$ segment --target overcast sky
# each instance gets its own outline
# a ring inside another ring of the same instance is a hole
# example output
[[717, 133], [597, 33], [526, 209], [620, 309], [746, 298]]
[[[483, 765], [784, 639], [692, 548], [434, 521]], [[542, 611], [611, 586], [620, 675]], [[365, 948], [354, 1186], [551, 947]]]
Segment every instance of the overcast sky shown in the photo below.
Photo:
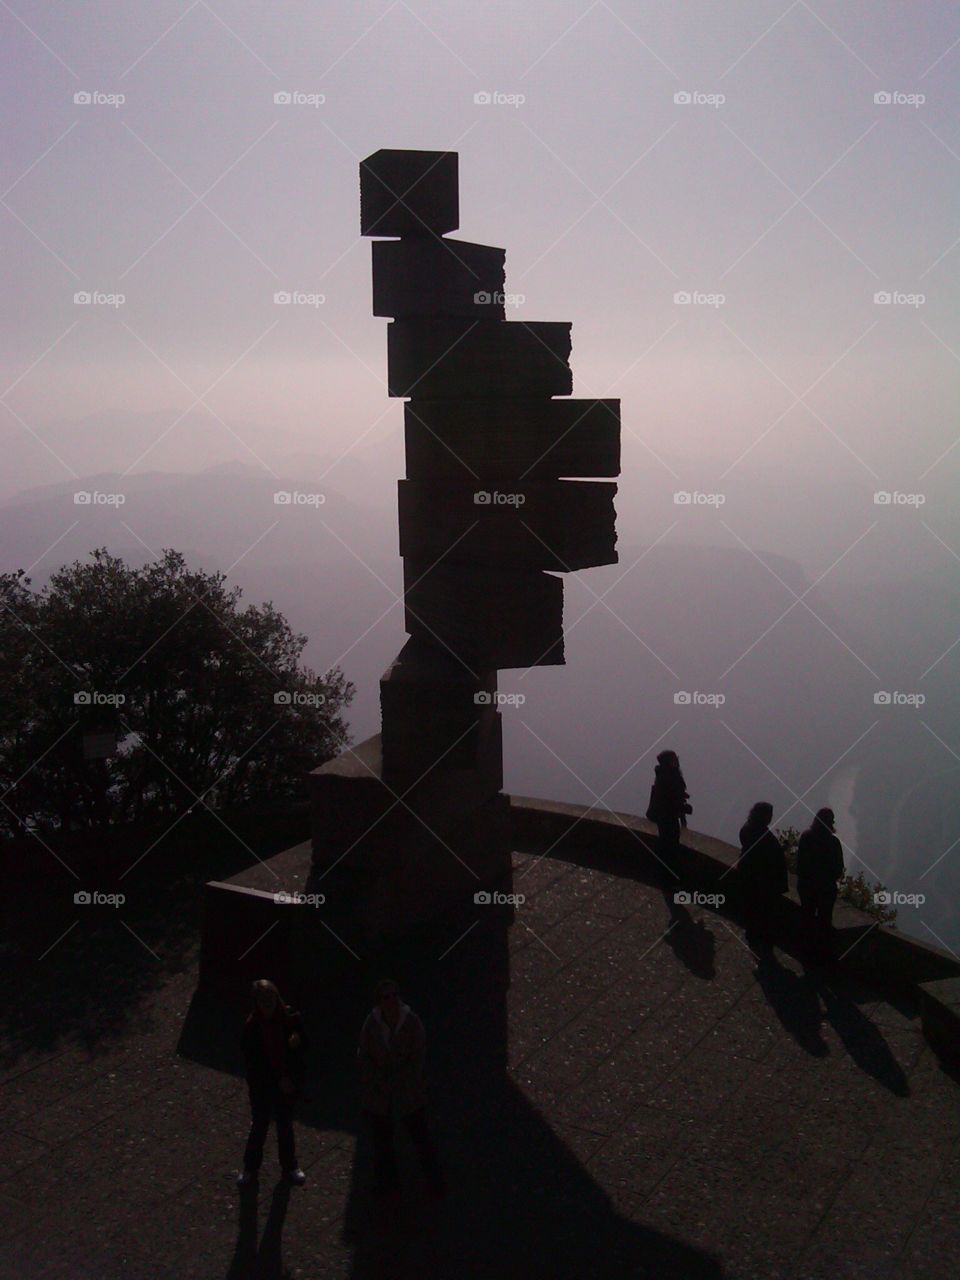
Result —
[[[825, 467], [876, 487], [911, 489], [956, 439], [958, 84], [960, 16], [952, 3], [735, 3], [252, 3], [160, 0], [62, 5], [16, 0], [0, 9], [5, 54], [3, 260], [7, 306], [2, 432], [53, 480], [70, 478], [41, 444], [44, 424], [114, 412], [185, 414], [154, 458], [191, 466], [191, 423], [208, 408], [260, 450], [262, 426], [294, 431], [319, 452], [364, 447], [399, 431], [400, 407], [384, 397], [385, 323], [371, 317], [369, 245], [358, 237], [357, 160], [382, 146], [459, 150], [462, 237], [506, 247], [512, 318], [573, 320], [575, 393], [623, 397], [625, 460], [653, 468], [657, 457], [709, 458], [717, 476], [745, 455], [759, 466]], [[272, 296], [283, 289], [324, 295], [322, 306], [276, 307]], [[74, 293], [99, 291], [126, 301], [75, 306]], [[924, 295], [923, 303], [875, 304], [876, 292]], [[676, 292], [723, 296], [722, 304], [676, 304]], [[252, 460], [223, 426], [224, 449]], [[275, 93], [308, 99], [276, 105]]]

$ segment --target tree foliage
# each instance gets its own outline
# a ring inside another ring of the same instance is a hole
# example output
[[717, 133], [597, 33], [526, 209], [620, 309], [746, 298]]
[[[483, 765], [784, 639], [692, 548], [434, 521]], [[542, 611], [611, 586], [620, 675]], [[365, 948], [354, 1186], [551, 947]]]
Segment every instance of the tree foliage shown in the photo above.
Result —
[[[8, 833], [90, 827], [179, 813], [199, 799], [213, 807], [276, 802], [296, 795], [305, 773], [341, 750], [348, 741], [343, 714], [354, 692], [338, 667], [321, 676], [299, 664], [306, 637], [294, 632], [272, 603], [241, 606], [240, 588], [226, 589], [224, 574], [189, 569], [182, 554], [171, 551], [138, 569], [100, 548], [88, 560], [63, 567], [40, 592], [23, 573], [0, 575], [0, 676], [5, 690], [0, 709], [0, 828]], [[98, 747], [115, 740], [116, 750], [105, 758], [92, 758]]]

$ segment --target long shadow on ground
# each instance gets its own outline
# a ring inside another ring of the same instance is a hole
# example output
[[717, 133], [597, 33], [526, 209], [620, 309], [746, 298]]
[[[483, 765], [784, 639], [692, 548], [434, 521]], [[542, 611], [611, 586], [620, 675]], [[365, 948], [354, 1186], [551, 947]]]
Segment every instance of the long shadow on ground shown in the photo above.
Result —
[[[506, 1001], [509, 978], [510, 909], [490, 906], [458, 918], [446, 916], [441, 930], [429, 930], [353, 969], [304, 1016], [312, 1041], [311, 1070], [299, 1121], [326, 1130], [342, 1130], [358, 1136], [345, 1218], [345, 1234], [353, 1250], [352, 1275], [359, 1280], [488, 1280], [626, 1280], [630, 1277], [703, 1280], [722, 1277], [722, 1268], [714, 1257], [620, 1215], [577, 1157], [507, 1075]], [[405, 999], [420, 1013], [428, 1030], [431, 1116], [450, 1190], [443, 1202], [430, 1201], [405, 1142], [398, 1144], [406, 1181], [400, 1204], [383, 1207], [370, 1196], [370, 1155], [365, 1130], [358, 1130], [355, 1052], [359, 1025], [369, 1005], [372, 980], [386, 972], [399, 979]], [[181, 1053], [228, 1070], [240, 1069], [235, 1050], [238, 1016], [198, 993], [180, 1044]], [[261, 1273], [239, 1270], [234, 1258], [228, 1280]], [[472, 926], [451, 950], [449, 944]]]

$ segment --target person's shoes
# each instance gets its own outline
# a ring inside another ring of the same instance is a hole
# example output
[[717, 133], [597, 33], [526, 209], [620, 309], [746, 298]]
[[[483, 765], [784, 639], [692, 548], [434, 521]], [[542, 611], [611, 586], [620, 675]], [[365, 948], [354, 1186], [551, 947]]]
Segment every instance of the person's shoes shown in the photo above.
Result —
[[302, 1186], [306, 1180], [306, 1176], [302, 1169], [298, 1166], [290, 1170], [286, 1171], [285, 1176], [288, 1182], [293, 1185]]
[[255, 1170], [243, 1169], [238, 1175], [236, 1179], [236, 1185], [241, 1188], [248, 1187], [257, 1182], [259, 1173]]

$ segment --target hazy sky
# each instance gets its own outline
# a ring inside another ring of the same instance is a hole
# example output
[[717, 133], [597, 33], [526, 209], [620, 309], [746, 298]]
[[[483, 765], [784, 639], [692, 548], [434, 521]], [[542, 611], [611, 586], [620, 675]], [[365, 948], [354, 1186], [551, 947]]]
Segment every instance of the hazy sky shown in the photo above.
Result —
[[[459, 151], [462, 237], [507, 248], [508, 319], [573, 321], [574, 394], [623, 399], [623, 471], [617, 503], [621, 564], [567, 587], [568, 668], [505, 674], [530, 700], [505, 730], [510, 788], [643, 809], [642, 750], [673, 733], [697, 790], [697, 822], [729, 838], [761, 786], [792, 819], [860, 778], [859, 814], [868, 870], [910, 889], [910, 875], [943, 876], [933, 928], [945, 927], [956, 898], [960, 529], [957, 324], [960, 14], [955, 4], [757, 0], [741, 3], [333, 3], [160, 0], [62, 5], [0, 0], [4, 57], [3, 292], [6, 321], [0, 384], [1, 493], [64, 481], [64, 494], [6, 509], [4, 567], [53, 564], [118, 535], [123, 550], [176, 536], [276, 601], [311, 634], [311, 662], [340, 662], [363, 685], [355, 712], [363, 733], [374, 727], [377, 674], [403, 641], [395, 595], [380, 575], [400, 574], [392, 515], [402, 460], [401, 406], [385, 394], [386, 321], [371, 316], [370, 245], [359, 237], [358, 160], [382, 147]], [[192, 510], [149, 513], [131, 492], [123, 523], [72, 503], [70, 488], [93, 472], [196, 471], [230, 458], [293, 477], [317, 474], [355, 505], [323, 508], [378, 546], [317, 533], [294, 555], [285, 543], [301, 513], [215, 499], [212, 481]], [[677, 711], [677, 688], [729, 691], [724, 722], [708, 707]], [[876, 706], [882, 689], [926, 692], [926, 706]], [[326, 612], [331, 587], [356, 597], [341, 619]], [[724, 504], [677, 504], [679, 490], [723, 497]], [[317, 305], [276, 305], [278, 292], [309, 295]], [[572, 708], [604, 733], [572, 732]], [[908, 499], [878, 506], [878, 491]]]
[[[322, 453], [366, 445], [398, 429], [400, 407], [384, 397], [385, 323], [370, 316], [369, 246], [358, 237], [357, 160], [380, 147], [450, 148], [461, 152], [461, 237], [505, 246], [512, 318], [573, 320], [575, 393], [623, 397], [625, 459], [657, 468], [652, 454], [715, 458], [714, 478], [745, 454], [755, 463], [830, 468], [878, 487], [910, 489], [956, 438], [958, 120], [956, 91], [960, 30], [956, 5], [928, 3], [530, 3], [520, 4], [140, 2], [56, 5], [17, 0], [0, 8], [5, 53], [3, 259], [7, 313], [2, 440], [25, 441], [51, 481], [69, 476], [27, 431], [90, 414], [163, 411], [175, 423], [156, 458], [191, 465], [191, 423], [208, 408], [260, 449], [263, 426], [295, 431]], [[283, 289], [323, 295], [323, 305], [276, 307], [272, 296]], [[80, 291], [125, 295], [123, 304], [74, 305]], [[926, 296], [923, 303], [874, 304], [879, 291]], [[674, 303], [678, 291], [725, 297], [721, 305]], [[251, 457], [222, 427], [225, 451]], [[301, 94], [308, 100], [275, 105], [275, 93]]]

